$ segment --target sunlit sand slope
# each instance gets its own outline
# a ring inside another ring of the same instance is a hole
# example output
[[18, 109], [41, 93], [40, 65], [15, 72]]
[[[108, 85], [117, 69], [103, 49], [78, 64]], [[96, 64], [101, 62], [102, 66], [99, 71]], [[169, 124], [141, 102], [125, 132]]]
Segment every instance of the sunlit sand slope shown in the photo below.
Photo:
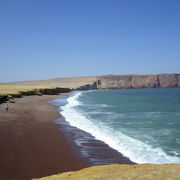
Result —
[[66, 78], [60, 78], [44, 80], [30, 81], [24, 81], [14, 82], [10, 84], [21, 85], [25, 85], [40, 86], [57, 87], [74, 88], [76, 88], [83, 85], [87, 84], [91, 84], [98, 79], [94, 76], [90, 77], [82, 77]]
[[[54, 175], [47, 177], [41, 178], [38, 180], [128, 180], [179, 180], [180, 178], [180, 165], [177, 164], [161, 165], [146, 164], [142, 165], [123, 165], [113, 164], [111, 165], [96, 166], [92, 167], [83, 169], [78, 171], [70, 172]], [[32, 180], [36, 180], [38, 179], [34, 179]]]

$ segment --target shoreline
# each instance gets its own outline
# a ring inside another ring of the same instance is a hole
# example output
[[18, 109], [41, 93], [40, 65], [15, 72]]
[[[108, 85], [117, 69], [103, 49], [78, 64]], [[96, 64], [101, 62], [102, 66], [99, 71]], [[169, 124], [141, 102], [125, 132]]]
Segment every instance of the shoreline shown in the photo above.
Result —
[[67, 104], [63, 101], [77, 94], [78, 92], [74, 93], [71, 93], [64, 97], [51, 102], [49, 102], [56, 106], [58, 112], [60, 113], [62, 117], [61, 118], [56, 120], [55, 123], [59, 125], [60, 132], [64, 134], [67, 141], [73, 149], [74, 153], [76, 153], [78, 157], [79, 157], [84, 160], [91, 166], [101, 165], [114, 164], [114, 163], [121, 164], [137, 164], [129, 159], [129, 158], [124, 156], [121, 152], [119, 152], [111, 147], [103, 141], [96, 139], [94, 136], [87, 132], [74, 126], [70, 125], [70, 124], [62, 114], [61, 111], [63, 111], [58, 109], [60, 108], [61, 110], [61, 107], [66, 105]]
[[[0, 161], [0, 179], [7, 180], [29, 180], [32, 178], [38, 178], [60, 173], [79, 170], [90, 166], [99, 165], [89, 161], [88, 157], [81, 156], [80, 147], [76, 146], [73, 137], [82, 138], [82, 134], [86, 136], [90, 137], [90, 141], [86, 143], [94, 151], [89, 153], [90, 157], [98, 159], [98, 162], [103, 162], [101, 164], [110, 164], [114, 163], [125, 164], [135, 164], [125, 157], [120, 153], [113, 149], [103, 142], [96, 139], [88, 133], [69, 125], [67, 126], [64, 124], [63, 117], [58, 110], [59, 104], [58, 106], [52, 103], [52, 101], [58, 98], [62, 98], [71, 93], [64, 93], [60, 95], [27, 96], [22, 97], [24, 98], [17, 98], [15, 103], [9, 105], [9, 112], [5, 112], [5, 104], [0, 104], [0, 152], [1, 156]], [[108, 159], [112, 159], [107, 163]], [[55, 123], [58, 121], [62, 123]], [[66, 131], [67, 128], [70, 132]], [[104, 163], [104, 158], [106, 162]]]
[[22, 98], [18, 98], [15, 103], [9, 105], [9, 113], [4, 110], [5, 104], [0, 104], [0, 152], [1, 156], [0, 161], [0, 179], [6, 180], [10, 180], [14, 179], [19, 180], [23, 179], [25, 180], [29, 180], [32, 178], [36, 178], [64, 172], [78, 170], [89, 166], [87, 164], [82, 158], [77, 157], [69, 145], [66, 141], [63, 134], [59, 130], [59, 125], [55, 124], [53, 120], [59, 119], [61, 116], [54, 105], [48, 103], [48, 101], [64, 96], [63, 94], [61, 95], [28, 96]]

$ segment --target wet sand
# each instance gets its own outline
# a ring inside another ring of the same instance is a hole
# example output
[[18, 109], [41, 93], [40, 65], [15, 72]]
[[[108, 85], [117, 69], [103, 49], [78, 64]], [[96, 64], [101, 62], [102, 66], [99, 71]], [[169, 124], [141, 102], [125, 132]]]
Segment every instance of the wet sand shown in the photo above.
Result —
[[56, 125], [53, 121], [61, 117], [54, 105], [48, 103], [48, 101], [57, 98], [61, 96], [58, 96], [32, 96], [16, 99], [16, 104], [9, 104], [9, 112], [5, 112], [5, 104], [0, 104], [0, 179], [5, 180], [28, 180], [34, 177], [41, 177], [50, 175], [62, 172], [77, 170], [88, 166], [86, 162], [76, 156], [71, 147], [66, 141], [63, 134], [59, 130], [59, 125]]
[[114, 163], [121, 164], [136, 164], [133, 162], [128, 158], [124, 156], [116, 150], [110, 147], [102, 141], [95, 139], [92, 135], [73, 126], [69, 125], [69, 123], [64, 119], [66, 118], [62, 118], [55, 121], [59, 126], [60, 132], [64, 134], [67, 142], [70, 143], [72, 149], [73, 148], [74, 153], [77, 153], [79, 158], [80, 157], [87, 162], [88, 166], [102, 165], [109, 164], [116, 164]]

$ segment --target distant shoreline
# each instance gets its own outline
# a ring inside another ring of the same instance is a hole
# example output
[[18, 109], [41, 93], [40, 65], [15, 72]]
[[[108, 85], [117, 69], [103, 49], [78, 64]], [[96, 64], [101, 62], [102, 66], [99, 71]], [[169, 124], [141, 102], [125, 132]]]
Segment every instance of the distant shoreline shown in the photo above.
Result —
[[175, 74], [165, 74], [143, 75], [131, 75], [133, 74], [125, 75], [112, 75], [96, 76], [82, 77], [64, 78], [60, 78], [43, 80], [27, 81], [23, 81], [7, 83], [0, 83], [0, 103], [4, 102], [8, 100], [7, 96], [10, 95], [14, 97], [19, 97], [23, 95], [36, 95], [47, 94], [51, 95], [75, 90], [80, 90], [103, 89], [126, 89], [149, 88], [180, 88], [180, 74], [173, 73]]

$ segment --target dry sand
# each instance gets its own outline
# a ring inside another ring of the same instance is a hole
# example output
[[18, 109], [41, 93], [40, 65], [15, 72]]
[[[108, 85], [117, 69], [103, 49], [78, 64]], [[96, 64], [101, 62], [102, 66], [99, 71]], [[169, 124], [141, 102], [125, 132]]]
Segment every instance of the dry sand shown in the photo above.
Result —
[[9, 112], [5, 112], [5, 104], [0, 104], [0, 180], [18, 180], [22, 179], [26, 180], [30, 179], [34, 177], [41, 177], [67, 171], [78, 170], [82, 168], [87, 167], [86, 163], [81, 159], [77, 157], [71, 149], [69, 145], [65, 140], [63, 134], [61, 134], [59, 130], [57, 125], [52, 122], [61, 116], [60, 115], [54, 106], [48, 103], [48, 100], [54, 99], [61, 96], [30, 96], [17, 99], [15, 104], [9, 104]]
[[167, 164], [155, 165], [151, 164], [131, 165], [124, 165], [112, 164], [113, 165], [92, 166], [94, 167], [87, 168], [77, 171], [72, 172], [68, 172], [38, 179], [31, 179], [34, 180], [179, 180], [180, 178], [180, 165], [178, 164]]

